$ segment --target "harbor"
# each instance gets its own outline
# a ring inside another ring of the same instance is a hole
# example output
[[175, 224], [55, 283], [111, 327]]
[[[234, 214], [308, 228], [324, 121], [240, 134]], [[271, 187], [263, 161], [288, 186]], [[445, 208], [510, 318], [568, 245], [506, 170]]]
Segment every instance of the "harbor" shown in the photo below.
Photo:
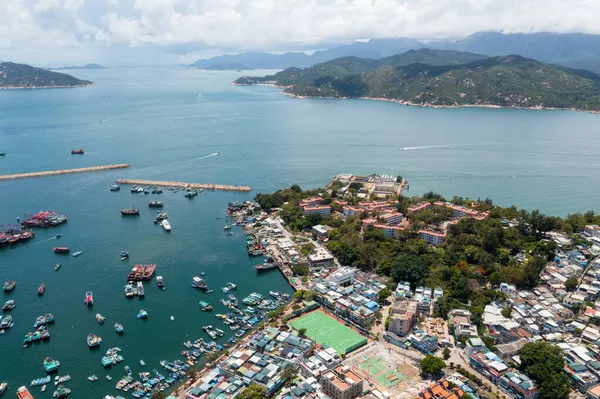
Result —
[[59, 175], [63, 175], [79, 173], [86, 173], [128, 168], [131, 166], [128, 164], [113, 164], [107, 165], [88, 167], [71, 169], [54, 170], [36, 172], [20, 173], [16, 174], [0, 175], [0, 181], [23, 179], [31, 178], [44, 177]]
[[206, 190], [221, 191], [231, 191], [248, 192], [252, 191], [252, 188], [248, 186], [240, 186], [216, 184], [198, 183], [167, 181], [137, 180], [135, 179], [117, 179], [116, 184], [149, 186], [170, 187], [181, 189]]

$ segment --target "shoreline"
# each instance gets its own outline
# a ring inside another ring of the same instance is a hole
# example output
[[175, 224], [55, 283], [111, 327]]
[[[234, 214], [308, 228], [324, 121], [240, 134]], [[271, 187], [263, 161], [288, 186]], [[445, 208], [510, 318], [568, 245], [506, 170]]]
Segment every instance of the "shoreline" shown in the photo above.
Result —
[[232, 81], [230, 85], [237, 86], [263, 86], [284, 89], [280, 94], [297, 99], [315, 99], [358, 100], [381, 101], [398, 103], [405, 106], [446, 109], [457, 108], [469, 108], [467, 107], [478, 108], [507, 109], [524, 110], [537, 110], [560, 111], [571, 111], [588, 113], [598, 115], [600, 114], [600, 110], [587, 110], [575, 108], [564, 108], [537, 106], [528, 107], [506, 106], [491, 104], [474, 104], [452, 105], [441, 105], [425, 103], [425, 104], [416, 103], [406, 100], [393, 99], [382, 97], [334, 97], [326, 96], [320, 97], [304, 96], [285, 92], [285, 90], [293, 86], [284, 86], [271, 83], [247, 84], [238, 84]]
[[0, 87], [0, 90], [27, 90], [44, 89], [67, 88], [79, 88], [95, 86], [97, 84], [93, 83], [89, 83], [91, 84], [78, 85], [66, 86], [68, 85], [52, 86], [4, 86]]

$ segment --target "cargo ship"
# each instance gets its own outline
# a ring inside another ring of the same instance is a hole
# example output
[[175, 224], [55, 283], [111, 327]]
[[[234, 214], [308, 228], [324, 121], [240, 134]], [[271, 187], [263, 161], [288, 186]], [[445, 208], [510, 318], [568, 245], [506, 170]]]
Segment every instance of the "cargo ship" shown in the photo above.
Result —
[[61, 254], [65, 254], [70, 252], [70, 249], [67, 247], [54, 247], [53, 249], [55, 253]]
[[257, 272], [261, 272], [277, 268], [279, 266], [275, 263], [265, 263], [261, 265], [257, 265], [255, 268]]
[[130, 208], [128, 209], [123, 209], [121, 210], [121, 214], [124, 216], [135, 215], [139, 215], [139, 210], [134, 208]]
[[84, 150], [82, 149], [75, 149], [71, 150], [71, 152], [72, 155], [77, 154], [82, 154], [80, 155], [84, 154]]
[[51, 211], [41, 211], [33, 215], [25, 215], [25, 219], [21, 222], [21, 226], [26, 227], [48, 227], [57, 226], [67, 221], [67, 215], [58, 213]]
[[25, 386], [22, 386], [18, 388], [17, 393], [17, 398], [20, 399], [34, 399], [33, 397]]
[[127, 281], [139, 281], [150, 280], [156, 269], [156, 264], [147, 264], [149, 265], [136, 264], [132, 269], [127, 276]]

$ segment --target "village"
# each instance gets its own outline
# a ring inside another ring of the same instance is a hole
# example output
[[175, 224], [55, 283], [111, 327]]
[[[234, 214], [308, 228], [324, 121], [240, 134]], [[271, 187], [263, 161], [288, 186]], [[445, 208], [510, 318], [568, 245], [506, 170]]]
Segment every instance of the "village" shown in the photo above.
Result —
[[[519, 290], [515, 285], [504, 282], [488, 287], [504, 300], [488, 302], [476, 324], [472, 311], [464, 307], [452, 309], [442, 318], [439, 306], [445, 291], [440, 287], [413, 286], [407, 281], [390, 282], [388, 278], [343, 264], [326, 248], [332, 226], [320, 224], [298, 231], [291, 231], [276, 210], [261, 210], [258, 202], [230, 203], [229, 212], [246, 228], [249, 254], [258, 251], [265, 255], [265, 264], [275, 264], [296, 290], [293, 302], [205, 368], [194, 382], [180, 393], [180, 398], [195, 399], [278, 397], [287, 399], [312, 398], [352, 399], [359, 397], [383, 399], [392, 398], [454, 399], [465, 397], [534, 399], [540, 396], [540, 388], [532, 378], [519, 370], [521, 349], [529, 342], [547, 342], [557, 346], [566, 360], [564, 370], [570, 379], [573, 397], [600, 398], [600, 243], [600, 225], [587, 225], [576, 245], [567, 234], [555, 231], [547, 233], [545, 239], [556, 244], [554, 259], [548, 262], [539, 275], [539, 284], [531, 290]], [[402, 177], [337, 175], [327, 186], [328, 193], [335, 192], [335, 197], [327, 200], [318, 195], [303, 199], [298, 205], [306, 220], [313, 214], [339, 219], [361, 215], [362, 231], [381, 230], [386, 238], [394, 238], [404, 230], [411, 228], [411, 220], [427, 209], [438, 209], [447, 219], [418, 229], [416, 233], [431, 248], [445, 242], [450, 226], [466, 218], [482, 221], [489, 217], [489, 212], [441, 201], [425, 201], [409, 206], [405, 215], [397, 210], [396, 199], [409, 185]], [[443, 358], [443, 370], [435, 376], [423, 371], [424, 359]], [[527, 262], [525, 252], [513, 256], [516, 262]], [[502, 220], [503, 225], [514, 226], [518, 220]]]

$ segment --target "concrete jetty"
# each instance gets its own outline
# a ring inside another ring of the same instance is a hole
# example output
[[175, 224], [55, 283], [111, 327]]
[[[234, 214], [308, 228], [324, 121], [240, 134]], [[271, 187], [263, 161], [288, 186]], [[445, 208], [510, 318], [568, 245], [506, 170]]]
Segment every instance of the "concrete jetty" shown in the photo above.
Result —
[[131, 165], [128, 164], [115, 164], [111, 165], [106, 165], [89, 167], [70, 169], [57, 170], [25, 173], [4, 175], [0, 175], [0, 181], [22, 179], [29, 178], [42, 177], [67, 174], [82, 173], [102, 171], [127, 168]]
[[164, 181], [141, 180], [131, 179], [119, 179], [115, 182], [118, 184], [126, 184], [148, 186], [154, 186], [169, 187], [198, 189], [209, 190], [232, 191], [250, 192], [252, 188], [248, 186], [239, 186], [215, 184], [195, 183], [184, 182]]

